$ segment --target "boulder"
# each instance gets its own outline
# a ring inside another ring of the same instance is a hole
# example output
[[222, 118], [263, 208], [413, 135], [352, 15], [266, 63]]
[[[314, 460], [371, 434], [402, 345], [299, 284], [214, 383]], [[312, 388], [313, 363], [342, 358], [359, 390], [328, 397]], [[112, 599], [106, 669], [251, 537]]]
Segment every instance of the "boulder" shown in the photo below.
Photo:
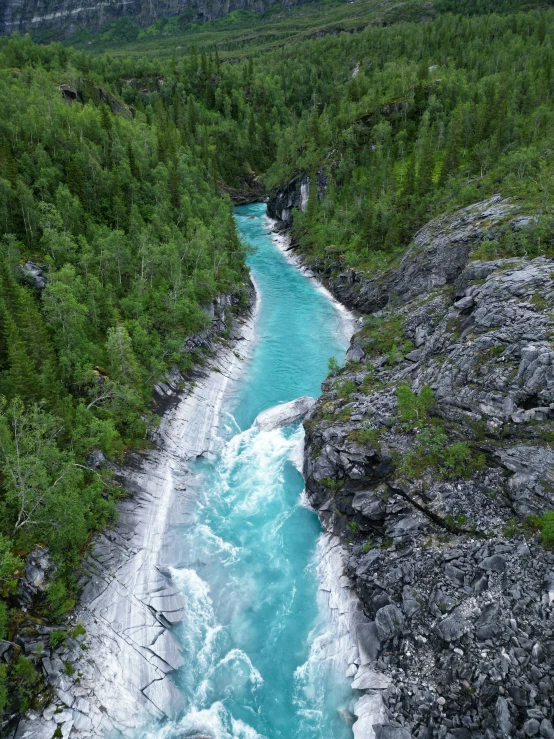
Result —
[[253, 425], [262, 431], [270, 431], [293, 423], [305, 417], [315, 404], [315, 399], [308, 396], [303, 396], [292, 401], [274, 407], [260, 413], [256, 418]]

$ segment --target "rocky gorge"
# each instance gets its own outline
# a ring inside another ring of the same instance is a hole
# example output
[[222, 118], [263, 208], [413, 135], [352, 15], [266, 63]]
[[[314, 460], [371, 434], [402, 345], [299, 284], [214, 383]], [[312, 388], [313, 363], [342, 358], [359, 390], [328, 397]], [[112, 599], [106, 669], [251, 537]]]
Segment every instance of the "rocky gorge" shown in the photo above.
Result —
[[[431, 222], [420, 231], [399, 263], [375, 277], [341, 269], [334, 263], [301, 253], [300, 259], [342, 303], [364, 314], [363, 327], [353, 336], [345, 368], [335, 370], [323, 384], [323, 394], [305, 420], [306, 438], [304, 472], [308, 497], [343, 561], [343, 570], [336, 573], [348, 600], [355, 594], [359, 609], [351, 609], [349, 627], [355, 646], [348, 654], [353, 688], [364, 691], [356, 707], [355, 738], [386, 739], [554, 736], [552, 717], [554, 681], [554, 565], [552, 520], [554, 505], [554, 397], [553, 393], [554, 261], [545, 257], [489, 257], [488, 243], [532, 226], [534, 216], [520, 211], [516, 203], [497, 196]], [[295, 207], [306, 207], [310, 177], [299, 177], [281, 188], [269, 203], [268, 212], [281, 221], [276, 230], [289, 228]]]

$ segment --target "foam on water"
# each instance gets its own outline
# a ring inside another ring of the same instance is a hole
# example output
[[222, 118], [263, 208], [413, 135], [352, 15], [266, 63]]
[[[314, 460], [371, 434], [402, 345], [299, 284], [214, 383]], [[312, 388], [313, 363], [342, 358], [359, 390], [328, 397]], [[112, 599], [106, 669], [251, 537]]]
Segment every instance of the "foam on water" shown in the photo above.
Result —
[[306, 504], [301, 473], [303, 430], [299, 424], [266, 432], [251, 427], [259, 412], [302, 395], [318, 396], [330, 356], [342, 357], [346, 346], [345, 316], [310, 280], [291, 265], [273, 243], [264, 221], [265, 207], [257, 205], [237, 209], [237, 222], [244, 238], [258, 249], [249, 261], [261, 298], [254, 352], [221, 417], [217, 455], [194, 463], [196, 511], [172, 533], [182, 544], [181, 566], [170, 569], [173, 582], [183, 594], [187, 605], [184, 619], [175, 629], [186, 663], [174, 679], [183, 696], [182, 718], [148, 730], [142, 737], [172, 739], [200, 736], [215, 739], [350, 739], [352, 732], [339, 713], [354, 702], [346, 679], [331, 655], [332, 623], [318, 589], [316, 547], [321, 530], [316, 516]]

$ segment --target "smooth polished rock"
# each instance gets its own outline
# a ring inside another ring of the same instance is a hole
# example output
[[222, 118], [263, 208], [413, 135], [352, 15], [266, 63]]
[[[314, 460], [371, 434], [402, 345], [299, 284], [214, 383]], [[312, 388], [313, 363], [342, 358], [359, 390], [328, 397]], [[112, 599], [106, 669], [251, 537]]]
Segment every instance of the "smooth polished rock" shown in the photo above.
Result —
[[259, 414], [254, 421], [254, 426], [263, 431], [269, 431], [286, 426], [299, 420], [305, 417], [315, 404], [315, 399], [308, 396], [303, 396], [290, 402], [278, 405]]

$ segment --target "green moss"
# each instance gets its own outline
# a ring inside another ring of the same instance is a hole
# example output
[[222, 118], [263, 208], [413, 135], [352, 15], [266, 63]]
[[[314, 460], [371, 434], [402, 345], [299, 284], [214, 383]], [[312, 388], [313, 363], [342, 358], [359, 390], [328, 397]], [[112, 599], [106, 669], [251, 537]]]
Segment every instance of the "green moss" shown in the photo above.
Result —
[[542, 296], [538, 290], [535, 291], [530, 301], [532, 305], [534, 305], [538, 310], [543, 311], [548, 307], [548, 303]]
[[354, 534], [358, 534], [359, 532], [359, 527], [356, 521], [350, 521], [347, 525], [347, 527], [350, 532]]
[[377, 446], [383, 432], [383, 429], [360, 429], [352, 432], [348, 437], [359, 443], [375, 447]]
[[554, 547], [554, 510], [550, 510], [543, 513], [541, 524], [541, 539], [544, 546], [550, 547]]
[[66, 630], [62, 629], [56, 629], [51, 632], [49, 636], [49, 646], [54, 649], [58, 646], [67, 638], [67, 634]]
[[334, 491], [338, 490], [343, 485], [343, 481], [336, 480], [330, 477], [320, 480], [320, 484]]
[[335, 387], [338, 397], [342, 399], [349, 399], [352, 394], [357, 391], [357, 387], [354, 381], [350, 380], [346, 380], [341, 383], [338, 383]]

